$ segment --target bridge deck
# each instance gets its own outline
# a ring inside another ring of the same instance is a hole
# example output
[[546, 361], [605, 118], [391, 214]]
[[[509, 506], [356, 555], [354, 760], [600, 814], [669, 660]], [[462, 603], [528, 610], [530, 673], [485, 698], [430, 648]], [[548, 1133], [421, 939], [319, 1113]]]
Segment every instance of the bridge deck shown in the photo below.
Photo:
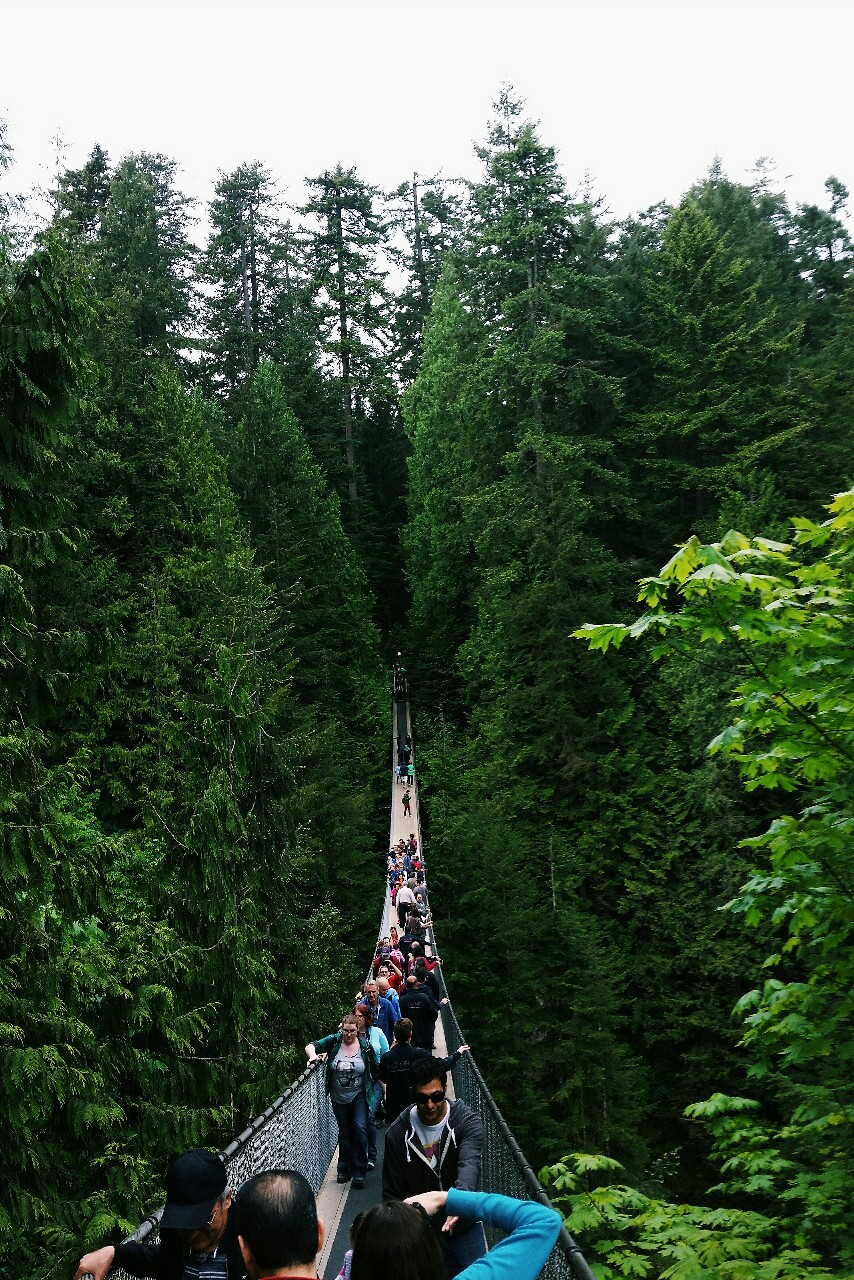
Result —
[[[349, 1182], [340, 1186], [336, 1180], [337, 1148], [318, 1194], [318, 1211], [327, 1228], [326, 1242], [319, 1259], [319, 1274], [330, 1280], [334, 1280], [343, 1264], [344, 1255], [349, 1246], [349, 1231], [354, 1218], [381, 1200], [381, 1175], [384, 1144], [384, 1129], [378, 1131], [378, 1153], [376, 1169], [369, 1171], [364, 1188], [356, 1191]], [[410, 785], [412, 816], [404, 818], [402, 800], [405, 786], [395, 783], [393, 775], [389, 848], [415, 831], [421, 848], [421, 833], [417, 781]], [[407, 703], [398, 702], [394, 726], [395, 732], [393, 760], [396, 764], [398, 740], [411, 732]], [[397, 916], [386, 891], [382, 933], [387, 933], [390, 927], [397, 924]], [[436, 1023], [435, 1051], [438, 1056], [448, 1056], [443, 1025], [440, 1018]], [[448, 1095], [454, 1098], [452, 1078], [449, 1072]]]

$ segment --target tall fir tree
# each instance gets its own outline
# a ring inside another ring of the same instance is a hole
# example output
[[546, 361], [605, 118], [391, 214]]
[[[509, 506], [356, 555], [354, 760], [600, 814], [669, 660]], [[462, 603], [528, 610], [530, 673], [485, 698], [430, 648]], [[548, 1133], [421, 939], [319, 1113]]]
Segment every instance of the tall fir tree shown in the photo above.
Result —
[[310, 220], [308, 249], [317, 301], [322, 313], [322, 355], [334, 371], [340, 397], [340, 418], [346, 486], [341, 493], [346, 528], [360, 553], [378, 604], [378, 617], [385, 632], [404, 621], [405, 603], [401, 598], [404, 581], [396, 531], [404, 515], [401, 496], [405, 474], [405, 438], [400, 426], [396, 387], [389, 358], [393, 346], [390, 328], [390, 297], [386, 283], [388, 228], [380, 212], [379, 191], [361, 180], [354, 169], [344, 170], [340, 165], [306, 181], [312, 197], [302, 211]]

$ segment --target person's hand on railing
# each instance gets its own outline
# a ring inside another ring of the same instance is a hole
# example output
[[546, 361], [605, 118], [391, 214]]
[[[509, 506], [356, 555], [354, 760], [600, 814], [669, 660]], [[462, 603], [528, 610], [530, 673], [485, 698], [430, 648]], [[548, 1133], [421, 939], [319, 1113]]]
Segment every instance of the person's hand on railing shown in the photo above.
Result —
[[91, 1276], [95, 1280], [103, 1280], [113, 1263], [115, 1255], [115, 1248], [110, 1244], [83, 1256], [80, 1260], [73, 1280], [85, 1280], [85, 1277]]
[[316, 1062], [325, 1060], [327, 1054], [323, 1053], [318, 1054], [315, 1050], [313, 1043], [309, 1043], [305, 1047], [306, 1056], [308, 1060], [308, 1064], [312, 1065]]

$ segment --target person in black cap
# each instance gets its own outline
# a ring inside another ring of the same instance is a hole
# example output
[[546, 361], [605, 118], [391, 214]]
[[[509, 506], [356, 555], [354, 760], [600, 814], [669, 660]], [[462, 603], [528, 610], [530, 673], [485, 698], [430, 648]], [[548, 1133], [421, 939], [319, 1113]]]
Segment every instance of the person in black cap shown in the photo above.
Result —
[[166, 1201], [160, 1222], [161, 1241], [156, 1244], [124, 1243], [106, 1246], [81, 1257], [74, 1280], [82, 1280], [87, 1275], [101, 1280], [112, 1267], [121, 1267], [131, 1275], [168, 1280], [245, 1280], [245, 1267], [239, 1245], [226, 1167], [218, 1155], [203, 1149], [194, 1149], [172, 1159], [165, 1179]]

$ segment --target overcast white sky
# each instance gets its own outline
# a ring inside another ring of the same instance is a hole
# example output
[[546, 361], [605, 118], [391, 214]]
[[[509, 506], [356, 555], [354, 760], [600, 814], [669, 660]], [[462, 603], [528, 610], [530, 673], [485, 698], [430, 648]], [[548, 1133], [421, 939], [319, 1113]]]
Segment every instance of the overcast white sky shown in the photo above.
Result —
[[822, 202], [824, 180], [831, 172], [853, 187], [851, 70], [854, 16], [851, 0], [448, 0], [0, 0], [0, 114], [6, 117], [17, 163], [7, 185], [19, 190], [51, 181], [57, 131], [65, 143], [63, 165], [80, 165], [98, 141], [115, 161], [128, 151], [160, 151], [178, 160], [182, 190], [205, 201], [219, 172], [259, 158], [293, 199], [302, 199], [301, 180], [339, 162], [382, 187], [395, 186], [413, 173], [476, 176], [472, 143], [482, 139], [499, 84], [508, 79], [525, 101], [543, 141], [555, 145], [571, 189], [580, 186], [586, 170], [616, 216], [680, 195], [720, 155], [728, 175], [741, 180], [759, 155], [772, 156], [792, 200]]

